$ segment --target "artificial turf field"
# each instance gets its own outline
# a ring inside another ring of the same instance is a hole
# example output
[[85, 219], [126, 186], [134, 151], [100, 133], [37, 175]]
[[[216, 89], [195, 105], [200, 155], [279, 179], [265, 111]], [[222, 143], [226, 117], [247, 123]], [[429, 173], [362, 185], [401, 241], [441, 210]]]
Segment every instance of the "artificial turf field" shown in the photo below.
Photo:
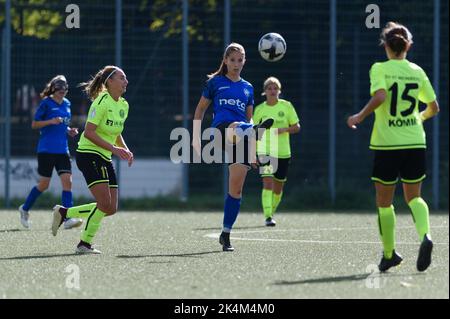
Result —
[[397, 251], [405, 258], [401, 265], [381, 275], [375, 270], [382, 254], [375, 213], [327, 213], [321, 212], [281, 213], [276, 216], [278, 226], [271, 228], [263, 227], [263, 215], [254, 213], [240, 213], [231, 237], [235, 252], [222, 252], [217, 239], [221, 229], [222, 213], [174, 212], [121, 212], [111, 217], [105, 218], [95, 240], [95, 247], [102, 251], [101, 255], [74, 255], [74, 249], [79, 239], [80, 229], [66, 230], [61, 229], [55, 238], [50, 233], [51, 211], [31, 211], [32, 230], [24, 230], [19, 222], [19, 213], [15, 211], [1, 211], [0, 228], [0, 298], [128, 298], [175, 299], [233, 298], [260, 299], [349, 298], [449, 298], [449, 220], [448, 211], [430, 216], [434, 245], [432, 265], [425, 273], [419, 273], [415, 267], [419, 244], [411, 216], [406, 214], [397, 214]]

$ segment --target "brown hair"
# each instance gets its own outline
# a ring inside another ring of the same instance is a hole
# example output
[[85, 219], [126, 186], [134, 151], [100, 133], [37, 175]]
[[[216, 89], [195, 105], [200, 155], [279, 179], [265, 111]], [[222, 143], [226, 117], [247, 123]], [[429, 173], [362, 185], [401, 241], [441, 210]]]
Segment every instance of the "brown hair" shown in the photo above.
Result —
[[209, 79], [210, 79], [218, 75], [224, 75], [228, 72], [227, 67], [224, 61], [232, 52], [239, 52], [243, 54], [245, 57], [245, 51], [244, 47], [240, 44], [236, 43], [233, 42], [228, 45], [223, 55], [223, 59], [220, 66], [218, 70], [212, 73], [207, 75]]
[[57, 75], [49, 81], [46, 85], [44, 89], [40, 94], [40, 96], [42, 99], [51, 95], [60, 89], [64, 89], [68, 90], [68, 84], [66, 79], [64, 75]]
[[408, 29], [403, 25], [396, 22], [388, 22], [381, 32], [380, 39], [380, 45], [386, 45], [394, 52], [397, 57], [406, 50], [407, 46], [413, 43], [412, 39], [412, 35]]
[[95, 100], [95, 99], [100, 93], [106, 89], [106, 83], [109, 78], [120, 68], [116, 67], [118, 66], [108, 65], [99, 70], [96, 74], [91, 80], [87, 82], [83, 82], [78, 85], [80, 87], [84, 87], [83, 90], [91, 100]]

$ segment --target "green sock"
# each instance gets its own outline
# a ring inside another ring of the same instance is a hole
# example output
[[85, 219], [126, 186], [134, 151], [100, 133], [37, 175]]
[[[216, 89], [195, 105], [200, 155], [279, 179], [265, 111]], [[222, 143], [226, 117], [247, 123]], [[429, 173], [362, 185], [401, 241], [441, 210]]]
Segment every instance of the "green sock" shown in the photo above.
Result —
[[94, 207], [88, 218], [86, 222], [86, 226], [81, 235], [81, 240], [90, 244], [92, 241], [100, 226], [101, 221], [106, 215], [105, 213], [100, 210], [96, 207]]
[[413, 218], [419, 238], [422, 241], [425, 235], [425, 234], [429, 234], [430, 227], [429, 224], [429, 209], [427, 204], [421, 197], [417, 197], [413, 199], [408, 203], [411, 210]]
[[384, 257], [388, 259], [392, 258], [393, 252], [395, 248], [395, 230], [396, 218], [393, 204], [389, 207], [378, 207], [378, 221], [380, 234], [383, 245], [384, 251]]
[[89, 203], [91, 204], [86, 204], [69, 208], [68, 208], [66, 217], [69, 218], [88, 218], [89, 214], [96, 205], [96, 203]]
[[273, 215], [276, 211], [278, 207], [282, 197], [283, 193], [282, 191], [280, 194], [273, 193], [272, 204], [272, 213]]
[[268, 189], [264, 189], [263, 188], [261, 198], [262, 200], [262, 204], [264, 215], [266, 219], [270, 217], [272, 217], [272, 195], [273, 191]]

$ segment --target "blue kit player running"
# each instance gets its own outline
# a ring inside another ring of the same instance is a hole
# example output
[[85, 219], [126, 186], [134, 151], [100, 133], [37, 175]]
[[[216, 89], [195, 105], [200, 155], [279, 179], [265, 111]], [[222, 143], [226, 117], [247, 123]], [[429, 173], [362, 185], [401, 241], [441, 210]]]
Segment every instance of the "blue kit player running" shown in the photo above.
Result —
[[[35, 114], [32, 124], [32, 129], [40, 129], [40, 136], [37, 149], [39, 181], [37, 185], [31, 190], [24, 203], [19, 208], [21, 224], [26, 228], [30, 228], [29, 212], [36, 200], [49, 186], [53, 169], [55, 168], [61, 180], [63, 190], [62, 193], [62, 205], [70, 207], [73, 205], [71, 188], [72, 188], [71, 164], [68, 145], [67, 134], [74, 138], [78, 133], [78, 129], [69, 127], [71, 116], [70, 101], [65, 97], [68, 91], [68, 84], [66, 78], [62, 75], [57, 75], [48, 83], [41, 94], [42, 100]], [[63, 226], [67, 229], [80, 226], [83, 221], [78, 218], [72, 218], [65, 221]]]
[[[230, 241], [230, 232], [237, 218], [241, 203], [242, 191], [247, 172], [256, 162], [256, 143], [255, 138], [262, 136], [263, 130], [270, 127], [273, 123], [273, 119], [268, 119], [255, 127], [251, 122], [253, 111], [254, 99], [253, 86], [239, 76], [245, 63], [245, 51], [242, 45], [232, 42], [226, 49], [219, 70], [207, 76], [209, 77], [195, 111], [193, 127], [193, 140], [192, 145], [197, 154], [201, 154], [201, 123], [205, 113], [210, 104], [213, 104], [213, 117], [212, 127], [216, 128], [221, 133], [220, 137], [222, 148], [226, 150], [229, 156], [229, 185], [228, 194], [225, 200], [223, 227], [219, 240], [224, 251], [233, 251]], [[254, 146], [254, 152], [249, 151]]]

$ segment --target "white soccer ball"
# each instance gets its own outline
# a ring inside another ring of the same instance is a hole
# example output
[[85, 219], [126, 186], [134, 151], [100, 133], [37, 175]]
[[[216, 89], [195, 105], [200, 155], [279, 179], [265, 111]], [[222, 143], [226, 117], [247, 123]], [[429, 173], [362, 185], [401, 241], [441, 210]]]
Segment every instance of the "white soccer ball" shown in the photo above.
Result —
[[258, 46], [259, 53], [264, 60], [271, 62], [279, 61], [285, 55], [287, 47], [286, 42], [280, 34], [276, 33], [267, 33], [260, 38]]

